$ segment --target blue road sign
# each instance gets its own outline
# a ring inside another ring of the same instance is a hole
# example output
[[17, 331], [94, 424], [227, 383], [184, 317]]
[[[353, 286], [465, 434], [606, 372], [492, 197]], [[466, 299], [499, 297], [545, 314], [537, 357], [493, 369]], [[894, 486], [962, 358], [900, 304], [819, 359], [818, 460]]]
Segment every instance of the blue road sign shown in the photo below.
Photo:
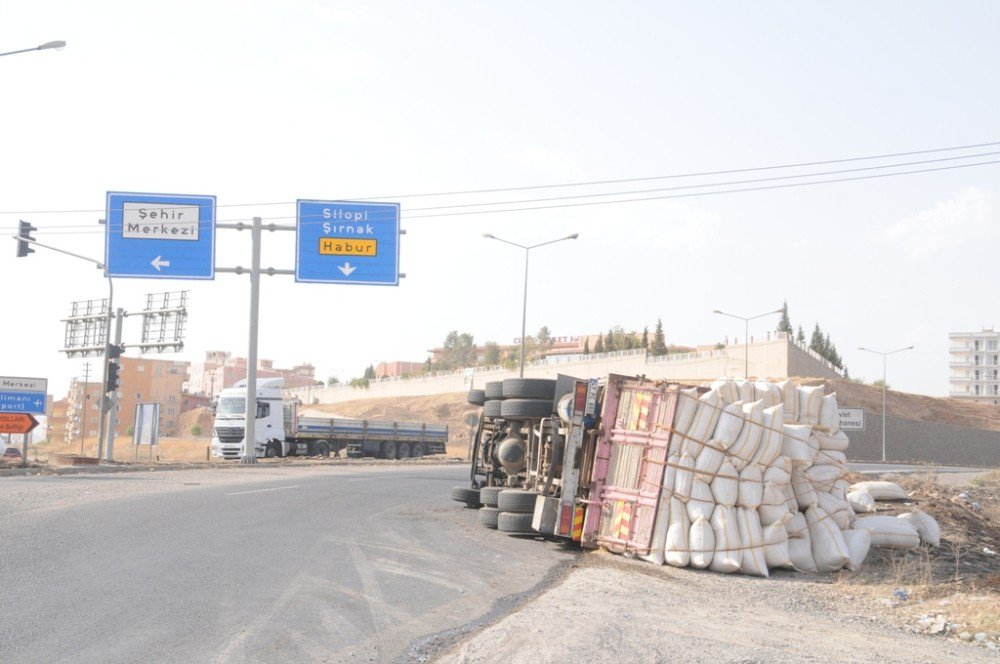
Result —
[[399, 285], [399, 227], [400, 207], [398, 203], [297, 200], [296, 281], [369, 285]]
[[105, 262], [109, 276], [166, 279], [213, 279], [215, 271], [215, 196], [203, 196], [116, 192], [107, 192], [106, 244]]
[[0, 413], [12, 413], [45, 414], [46, 397], [46, 393], [42, 392], [32, 392], [0, 391]]

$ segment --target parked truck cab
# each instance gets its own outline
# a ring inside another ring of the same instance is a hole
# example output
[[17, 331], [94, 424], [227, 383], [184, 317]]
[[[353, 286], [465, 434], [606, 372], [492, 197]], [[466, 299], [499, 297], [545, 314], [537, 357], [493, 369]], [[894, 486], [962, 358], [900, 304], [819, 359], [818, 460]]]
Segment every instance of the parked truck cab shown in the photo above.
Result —
[[[213, 456], [234, 459], [242, 456], [244, 435], [247, 395], [246, 380], [240, 380], [234, 387], [223, 389], [219, 395], [216, 408], [212, 445]], [[256, 434], [255, 448], [257, 456], [285, 456], [284, 442], [285, 438], [282, 394], [283, 378], [258, 380], [256, 399]]]

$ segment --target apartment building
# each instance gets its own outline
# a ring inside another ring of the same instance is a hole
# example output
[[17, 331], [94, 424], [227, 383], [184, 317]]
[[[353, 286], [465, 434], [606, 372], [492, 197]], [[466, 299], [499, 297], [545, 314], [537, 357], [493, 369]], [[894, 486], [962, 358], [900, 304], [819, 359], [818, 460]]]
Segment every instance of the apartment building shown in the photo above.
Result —
[[178, 434], [179, 416], [182, 411], [183, 389], [188, 379], [189, 362], [182, 361], [150, 359], [142, 357], [133, 358], [122, 356], [121, 363], [119, 387], [117, 392], [118, 408], [116, 419], [116, 432], [121, 436], [132, 428], [135, 418], [135, 406], [140, 403], [158, 403], [160, 407], [159, 432], [161, 436], [173, 436]]
[[949, 334], [950, 346], [949, 376], [951, 397], [974, 401], [1000, 405], [1000, 333], [991, 328], [984, 328], [979, 332], [958, 332]]
[[[238, 381], [247, 377], [247, 358], [234, 357], [227, 351], [208, 351], [204, 362], [194, 363], [190, 369], [189, 391], [191, 394], [212, 397], [225, 388], [231, 387]], [[307, 363], [300, 364], [289, 369], [275, 368], [272, 359], [258, 359], [258, 379], [283, 377], [285, 387], [298, 387], [311, 386], [316, 383], [314, 366]]]

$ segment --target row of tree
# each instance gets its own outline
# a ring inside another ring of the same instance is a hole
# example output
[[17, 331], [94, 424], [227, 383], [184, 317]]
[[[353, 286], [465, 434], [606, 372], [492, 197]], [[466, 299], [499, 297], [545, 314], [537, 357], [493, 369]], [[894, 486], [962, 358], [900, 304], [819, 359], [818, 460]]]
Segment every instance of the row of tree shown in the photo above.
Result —
[[[816, 322], [809, 343], [809, 348], [838, 368], [844, 370], [846, 377], [847, 371], [842, 358], [837, 351], [836, 346], [831, 340], [828, 332], [823, 332]], [[805, 344], [806, 339], [804, 331], [800, 324], [794, 333], [788, 310], [787, 300], [785, 301], [781, 311], [781, 316], [776, 331], [786, 333], [790, 336], [794, 335], [795, 339], [801, 344]]]

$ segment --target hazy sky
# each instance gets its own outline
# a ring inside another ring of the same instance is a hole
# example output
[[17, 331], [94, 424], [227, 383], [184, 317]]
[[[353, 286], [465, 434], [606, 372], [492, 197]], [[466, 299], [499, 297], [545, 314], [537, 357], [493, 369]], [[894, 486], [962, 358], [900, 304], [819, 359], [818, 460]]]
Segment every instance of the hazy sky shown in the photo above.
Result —
[[[296, 198], [398, 201], [404, 211], [400, 287], [297, 284], [288, 276], [264, 277], [259, 355], [285, 366], [312, 361], [320, 378], [357, 376], [370, 361], [420, 360], [453, 329], [508, 344], [520, 333], [523, 253], [480, 236], [485, 231], [526, 245], [577, 232], [580, 238], [533, 251], [527, 329], [547, 324], [555, 335], [596, 333], [616, 324], [639, 330], [662, 317], [669, 342], [694, 345], [742, 335], [742, 323], [712, 315], [713, 308], [751, 315], [788, 303], [793, 324], [827, 329], [854, 376], [880, 377], [881, 359], [855, 348], [917, 347], [890, 360], [889, 383], [899, 389], [938, 395], [948, 392], [948, 333], [998, 323], [994, 267], [1000, 231], [999, 165], [768, 191], [529, 211], [421, 218], [429, 207], [652, 189], [882, 165], [892, 160], [589, 187], [425, 197], [405, 195], [660, 176], [838, 159], [1000, 141], [998, 86], [1000, 6], [989, 2], [625, 2], [256, 2], [252, 1], [0, 2], [0, 52], [66, 39], [67, 49], [1, 57], [0, 230], [8, 236], [22, 218], [39, 227], [38, 240], [102, 259], [105, 193], [109, 190], [216, 195], [220, 222], [262, 217], [293, 224]], [[59, 354], [70, 301], [106, 296], [106, 282], [95, 267], [43, 250], [19, 260], [12, 239], [0, 244], [0, 280], [5, 290], [1, 375], [45, 376], [60, 397], [83, 363]], [[186, 352], [163, 357], [197, 360], [214, 348], [247, 354], [248, 278], [221, 273], [213, 282], [117, 280], [115, 304], [136, 312], [148, 292], [191, 289]], [[249, 233], [219, 230], [217, 266], [249, 265]], [[294, 233], [266, 234], [263, 266], [294, 267]], [[956, 156], [937, 153], [896, 159], [901, 162]], [[125, 341], [138, 341], [136, 321], [128, 320]], [[752, 333], [761, 334], [777, 320], [754, 322]], [[684, 194], [677, 189], [618, 198]], [[956, 153], [966, 155], [1000, 151], [994, 146]]]

